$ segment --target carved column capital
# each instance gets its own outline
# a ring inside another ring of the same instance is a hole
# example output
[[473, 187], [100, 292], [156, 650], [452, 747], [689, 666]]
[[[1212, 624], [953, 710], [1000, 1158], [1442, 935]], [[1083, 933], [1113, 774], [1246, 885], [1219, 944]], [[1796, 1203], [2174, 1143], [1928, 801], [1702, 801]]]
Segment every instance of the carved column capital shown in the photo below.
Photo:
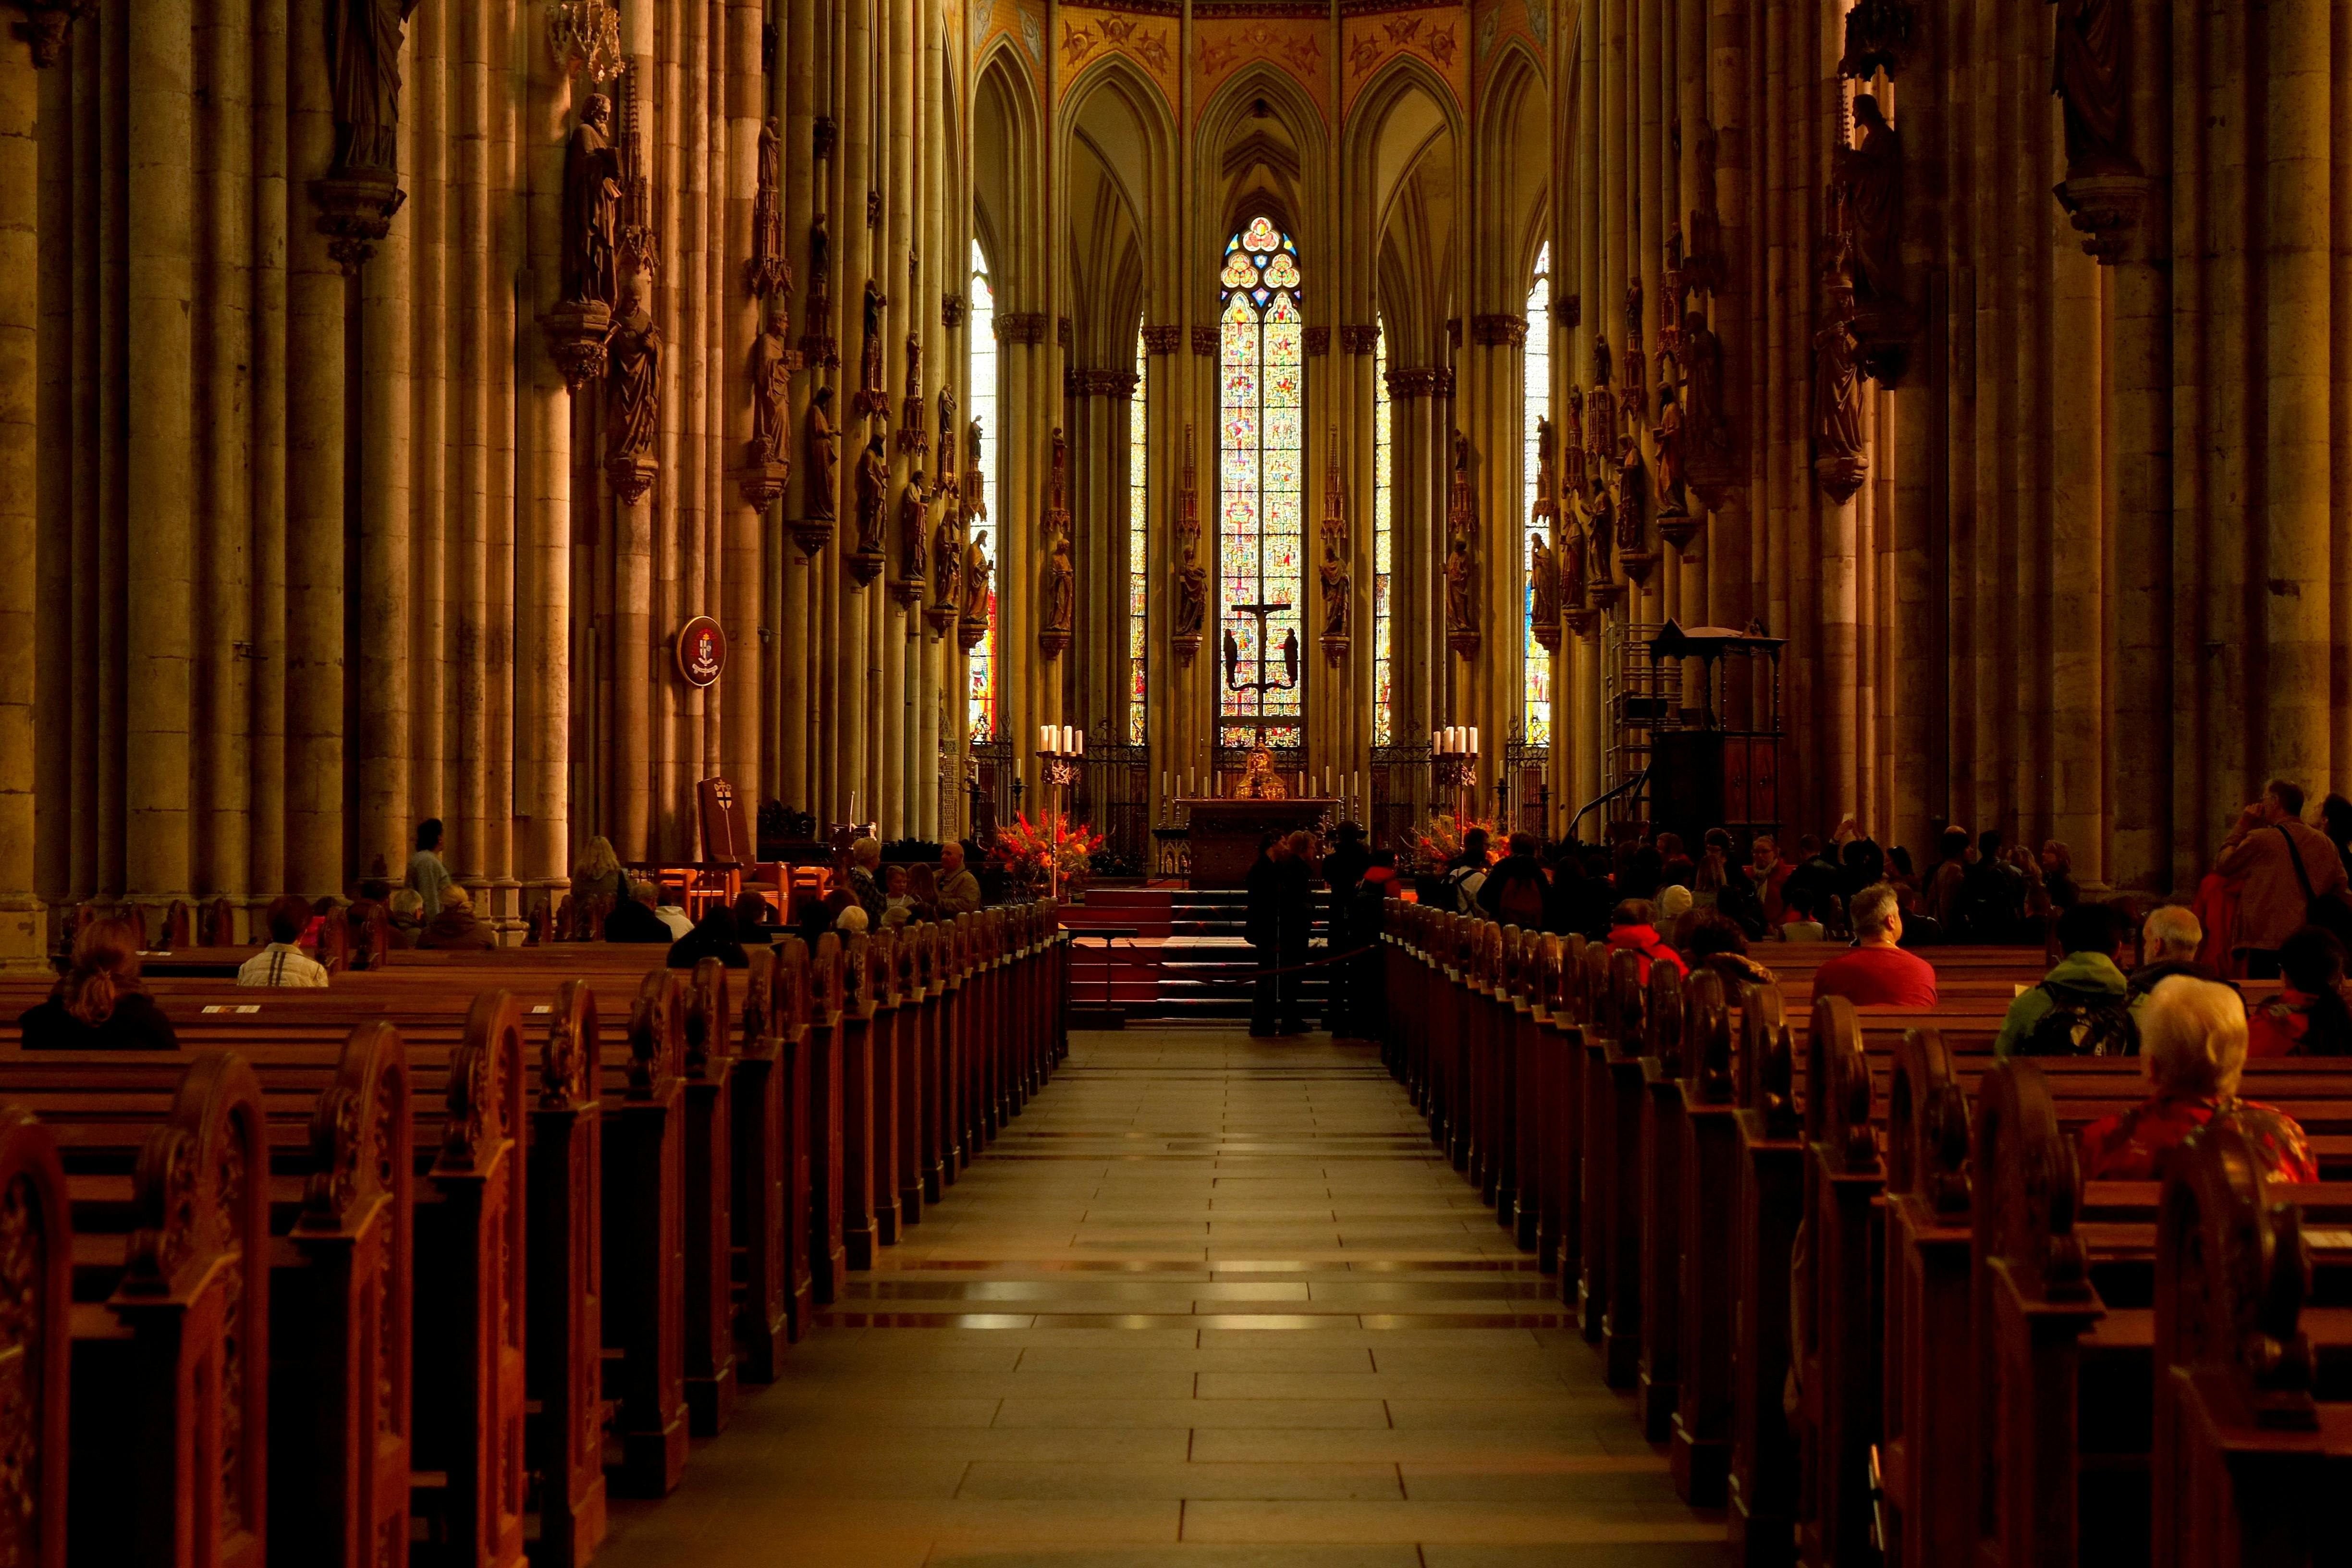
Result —
[[16, 0], [16, 5], [27, 14], [14, 26], [13, 32], [29, 44], [33, 63], [39, 69], [54, 64], [60, 58], [73, 23], [95, 9], [96, 0]]
[[950, 331], [960, 330], [965, 321], [968, 307], [965, 296], [961, 292], [949, 291], [942, 294], [941, 316], [943, 327]]
[[1141, 330], [1142, 340], [1147, 352], [1155, 355], [1175, 353], [1181, 345], [1183, 333], [1181, 326], [1171, 324], [1145, 325]]
[[1192, 347], [1194, 353], [1201, 356], [1214, 356], [1218, 351], [1219, 336], [1217, 328], [1211, 326], [1196, 326], [1192, 329]]
[[1486, 313], [1475, 316], [1471, 322], [1473, 342], [1483, 346], [1521, 346], [1526, 341], [1528, 324], [1524, 317], [1510, 313]]
[[1328, 353], [1329, 346], [1329, 328], [1321, 326], [1308, 326], [1303, 330], [1303, 344], [1305, 353], [1310, 356], [1321, 356]]
[[329, 253], [348, 277], [355, 275], [388, 234], [392, 219], [404, 203], [405, 193], [390, 174], [352, 173], [337, 174], [310, 181], [309, 193], [320, 214], [315, 226], [329, 237]]
[[994, 317], [994, 330], [1001, 342], [1014, 344], [1041, 344], [1045, 338], [1045, 315], [1041, 312], [1003, 312]]
[[1370, 354], [1375, 352], [1378, 337], [1378, 327], [1374, 324], [1343, 324], [1339, 329], [1342, 352], [1352, 354]]
[[1065, 373], [1066, 395], [1073, 398], [1092, 396], [1113, 397], [1132, 397], [1138, 379], [1133, 372], [1104, 369], [1073, 369]]
[[2137, 174], [2074, 174], [2053, 189], [2074, 228], [2083, 236], [2083, 249], [2102, 265], [2114, 265], [2124, 258], [2139, 228], [2157, 185], [2153, 179]]

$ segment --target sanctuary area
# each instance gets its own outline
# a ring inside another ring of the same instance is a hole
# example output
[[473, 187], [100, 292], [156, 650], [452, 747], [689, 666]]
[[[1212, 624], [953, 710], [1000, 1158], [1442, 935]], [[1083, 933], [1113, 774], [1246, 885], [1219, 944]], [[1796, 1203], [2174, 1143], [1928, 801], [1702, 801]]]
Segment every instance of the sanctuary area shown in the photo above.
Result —
[[2299, 1568], [2340, 1557], [2352, 1419], [2352, 0], [0, 0], [0, 1561], [49, 1568], [621, 1568], [687, 1563], [1062, 1568], [1757, 1564], [1757, 1568]]

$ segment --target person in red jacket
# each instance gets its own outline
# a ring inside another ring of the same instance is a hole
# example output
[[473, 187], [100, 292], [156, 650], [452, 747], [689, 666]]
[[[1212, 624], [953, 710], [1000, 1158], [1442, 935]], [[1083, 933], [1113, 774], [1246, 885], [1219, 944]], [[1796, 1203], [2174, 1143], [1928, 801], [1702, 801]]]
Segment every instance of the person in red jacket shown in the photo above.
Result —
[[1611, 952], [1632, 951], [1640, 955], [1639, 972], [1641, 982], [1646, 985], [1653, 962], [1665, 962], [1687, 974], [1687, 965], [1680, 955], [1663, 942], [1654, 924], [1653, 907], [1647, 900], [1629, 900], [1620, 902], [1612, 913], [1607, 945]]
[[1936, 970], [1927, 961], [1898, 947], [1904, 930], [1896, 889], [1880, 881], [1855, 894], [1849, 912], [1858, 945], [1853, 950], [1826, 963], [1815, 973], [1813, 996], [1841, 995], [1858, 1006], [1933, 1007], [1937, 999]]

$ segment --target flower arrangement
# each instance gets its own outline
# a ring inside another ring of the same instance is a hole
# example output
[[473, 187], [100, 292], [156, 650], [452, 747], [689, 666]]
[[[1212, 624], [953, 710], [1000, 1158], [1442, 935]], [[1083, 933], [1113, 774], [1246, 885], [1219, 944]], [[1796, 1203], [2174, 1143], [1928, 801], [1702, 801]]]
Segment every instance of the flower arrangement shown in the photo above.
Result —
[[1421, 864], [1433, 868], [1446, 864], [1461, 852], [1464, 836], [1472, 829], [1483, 830], [1488, 835], [1490, 860], [1496, 833], [1495, 823], [1475, 817], [1458, 823], [1451, 814], [1441, 812], [1434, 815], [1422, 826], [1409, 831], [1407, 837], [1417, 859]]
[[1056, 866], [1066, 889], [1083, 887], [1093, 858], [1104, 842], [1101, 836], [1083, 824], [1073, 825], [1064, 820], [1033, 826], [1024, 813], [1016, 815], [1014, 825], [1000, 827], [991, 852], [991, 862], [1004, 870], [1012, 881], [1025, 889], [1041, 890], [1048, 887]]

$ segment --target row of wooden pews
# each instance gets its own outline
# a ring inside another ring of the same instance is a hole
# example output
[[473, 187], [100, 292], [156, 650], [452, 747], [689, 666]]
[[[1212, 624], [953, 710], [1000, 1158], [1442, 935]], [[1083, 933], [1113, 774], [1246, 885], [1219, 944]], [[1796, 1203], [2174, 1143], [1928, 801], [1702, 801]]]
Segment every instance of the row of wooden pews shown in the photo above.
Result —
[[1395, 903], [1386, 924], [1384, 1057], [1429, 1117], [1433, 1136], [1559, 1289], [1694, 1505], [1725, 1507], [1734, 1554], [1747, 1563], [1961, 1565], [1990, 1552], [2008, 1564], [2305, 1563], [2328, 1521], [2312, 1501], [2281, 1510], [2274, 1498], [2351, 1455], [2352, 1356], [2352, 1064], [2333, 1058], [2249, 1062], [2242, 1092], [2293, 1115], [2309, 1133], [2324, 1183], [2266, 1191], [2229, 1130], [2203, 1137], [2168, 1184], [2080, 1181], [2074, 1149], [2080, 1129], [2145, 1097], [2137, 1060], [2115, 1058], [1994, 1060], [1991, 1045], [2016, 988], [2040, 980], [2044, 958], [2034, 950], [1937, 948], [1937, 1006], [1866, 1010], [1810, 994], [1812, 972], [1842, 948], [1790, 944], [1766, 952], [1777, 983], [1730, 987], [1716, 973], [1654, 965], [1644, 984], [1633, 955]]
[[1024, 1105], [1065, 1053], [1063, 942], [1055, 907], [1041, 902], [887, 932], [751, 949], [749, 970], [658, 968], [659, 948], [583, 944], [410, 958], [340, 974], [326, 991], [240, 990], [218, 976], [159, 976], [149, 985], [180, 1036], [178, 1053], [24, 1051], [13, 1020], [48, 992], [46, 979], [0, 979], [0, 1352], [9, 1470], [22, 1492], [0, 1521], [22, 1563], [247, 1568], [270, 1561], [377, 1568], [417, 1558], [493, 1567], [588, 1562], [604, 1534], [606, 1495], [663, 1496], [678, 1483], [691, 1436], [723, 1430], [740, 1384], [769, 1383], [855, 1268], [904, 1232]]

